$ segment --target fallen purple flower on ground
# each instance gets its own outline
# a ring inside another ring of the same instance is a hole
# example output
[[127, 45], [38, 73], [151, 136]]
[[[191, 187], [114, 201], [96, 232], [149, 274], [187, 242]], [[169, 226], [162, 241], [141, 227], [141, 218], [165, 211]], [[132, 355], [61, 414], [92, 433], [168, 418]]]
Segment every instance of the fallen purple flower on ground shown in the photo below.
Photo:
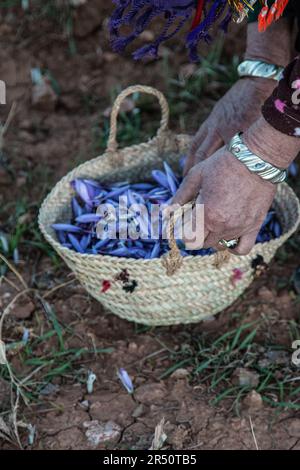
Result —
[[126, 370], [122, 368], [120, 368], [117, 373], [117, 375], [123, 385], [129, 394], [132, 394], [134, 391], [133, 383]]

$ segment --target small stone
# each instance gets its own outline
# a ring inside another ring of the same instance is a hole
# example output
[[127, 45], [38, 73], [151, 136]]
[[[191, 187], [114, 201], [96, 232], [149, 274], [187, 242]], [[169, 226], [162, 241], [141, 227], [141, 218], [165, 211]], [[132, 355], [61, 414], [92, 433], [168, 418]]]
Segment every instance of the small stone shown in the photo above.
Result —
[[243, 401], [244, 406], [250, 410], [258, 410], [262, 408], [263, 406], [263, 402], [262, 398], [260, 394], [254, 390], [252, 390], [252, 391], [248, 393]]
[[287, 351], [273, 350], [266, 352], [264, 356], [258, 363], [259, 367], [263, 368], [267, 368], [271, 365], [277, 365], [281, 366], [288, 365], [290, 362], [290, 357]]
[[141, 404], [137, 407], [136, 407], [132, 413], [132, 417], [134, 418], [138, 418], [142, 416], [144, 414], [145, 410], [145, 408], [143, 404]]
[[84, 400], [78, 404], [80, 405], [80, 406], [83, 410], [88, 411], [90, 408], [90, 404], [89, 400]]
[[244, 368], [237, 368], [234, 373], [233, 376], [233, 383], [237, 384], [242, 387], [256, 388], [258, 386], [259, 382], [259, 374], [257, 373]]
[[13, 309], [12, 313], [16, 318], [21, 319], [27, 319], [31, 316], [35, 309], [35, 305], [30, 301], [23, 305], [18, 305]]
[[161, 403], [161, 400], [163, 400], [167, 393], [167, 391], [164, 385], [159, 383], [149, 383], [151, 384], [146, 384], [141, 386], [136, 390], [135, 395], [136, 400], [139, 402], [151, 405], [157, 403], [157, 402]]
[[189, 375], [190, 374], [188, 370], [183, 368], [180, 368], [176, 370], [171, 374], [171, 378], [178, 379], [178, 380], [187, 378]]
[[49, 383], [47, 385], [40, 390], [40, 395], [44, 396], [48, 396], [53, 395], [59, 392], [60, 386], [55, 384]]
[[121, 435], [121, 427], [117, 424], [112, 421], [108, 421], [107, 423], [102, 423], [97, 420], [83, 422], [83, 426], [87, 429], [85, 433], [89, 443], [94, 447], [97, 447], [100, 443], [114, 442], [118, 441]]
[[132, 342], [130, 343], [129, 343], [128, 347], [128, 351], [131, 352], [136, 352], [138, 348], [138, 345], [136, 343]]

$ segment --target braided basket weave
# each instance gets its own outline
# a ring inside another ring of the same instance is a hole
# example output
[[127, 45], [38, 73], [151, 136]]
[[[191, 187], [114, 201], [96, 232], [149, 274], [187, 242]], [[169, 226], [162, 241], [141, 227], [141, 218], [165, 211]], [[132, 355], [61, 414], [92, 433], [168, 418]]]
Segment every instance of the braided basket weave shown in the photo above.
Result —
[[[163, 259], [140, 260], [98, 255], [80, 254], [61, 246], [51, 225], [55, 223], [69, 220], [71, 216], [71, 199], [74, 193], [69, 183], [75, 178], [96, 178], [103, 182], [110, 183], [123, 180], [134, 181], [147, 180], [151, 175], [151, 169], [161, 167], [164, 159], [174, 167], [178, 167], [180, 157], [187, 153], [192, 137], [185, 135], [174, 135], [168, 130], [169, 111], [167, 102], [161, 93], [149, 87], [135, 86], [124, 90], [116, 100], [112, 110], [110, 134], [107, 151], [102, 155], [77, 167], [63, 178], [53, 189], [43, 203], [39, 215], [39, 226], [46, 239], [63, 259], [89, 293], [103, 304], [107, 310], [125, 319], [148, 325], [166, 325], [197, 322], [219, 312], [229, 306], [241, 295], [254, 279], [255, 273], [252, 262], [261, 254], [265, 263], [269, 263], [278, 249], [296, 230], [300, 220], [299, 200], [287, 184], [279, 184], [274, 206], [283, 228], [283, 233], [281, 237], [262, 244], [256, 244], [249, 255], [242, 257], [229, 255], [224, 263], [220, 263], [219, 254], [204, 256], [191, 256], [185, 257], [181, 267], [172, 277], [166, 274], [166, 264]], [[126, 97], [135, 92], [148, 93], [158, 98], [162, 109], [161, 126], [156, 137], [148, 142], [118, 150], [116, 141], [117, 129], [117, 119], [121, 103]], [[137, 288], [131, 293], [124, 290], [121, 282], [115, 280], [125, 268], [128, 272], [131, 280], [136, 280]], [[241, 279], [234, 283], [232, 277], [235, 269], [239, 269], [243, 274]], [[111, 288], [103, 293], [101, 287], [105, 280], [111, 281]]]

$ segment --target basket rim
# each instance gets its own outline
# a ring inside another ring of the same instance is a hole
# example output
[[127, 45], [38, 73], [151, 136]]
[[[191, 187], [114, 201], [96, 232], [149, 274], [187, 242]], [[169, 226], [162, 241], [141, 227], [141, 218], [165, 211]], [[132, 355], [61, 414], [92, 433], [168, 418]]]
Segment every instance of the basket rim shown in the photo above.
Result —
[[[108, 261], [116, 260], [132, 264], [137, 262], [140, 264], [161, 263], [162, 257], [153, 259], [139, 259], [113, 256], [106, 254], [96, 254], [80, 253], [63, 246], [49, 233], [48, 228], [51, 226], [52, 222], [46, 225], [41, 220], [44, 212], [47, 210], [47, 206], [56, 192], [64, 187], [64, 184], [69, 183], [78, 171], [85, 168], [106, 156], [111, 155], [111, 151], [105, 151], [104, 153], [82, 163], [71, 170], [56, 183], [41, 204], [38, 215], [38, 224], [41, 231], [48, 242], [55, 248], [57, 252], [62, 254], [71, 255], [73, 259], [84, 260], [82, 259], [97, 260], [104, 259]], [[256, 251], [260, 251], [263, 247], [275, 245], [277, 247], [284, 243], [297, 229], [300, 223], [300, 202], [294, 190], [286, 183], [281, 183], [288, 191], [293, 199], [297, 209], [297, 215], [292, 227], [277, 238], [269, 241], [256, 243], [249, 254], [245, 257], [252, 255]], [[149, 146], [158, 145], [159, 139], [155, 136], [147, 142], [125, 147], [117, 151], [118, 154], [125, 153], [129, 150], [144, 149]], [[197, 256], [189, 255], [184, 257], [185, 262], [192, 259], [196, 259], [200, 261], [209, 259], [216, 257], [216, 252], [202, 256]], [[169, 130], [170, 134], [176, 135], [177, 139], [190, 139], [193, 137], [188, 134], [177, 134]]]

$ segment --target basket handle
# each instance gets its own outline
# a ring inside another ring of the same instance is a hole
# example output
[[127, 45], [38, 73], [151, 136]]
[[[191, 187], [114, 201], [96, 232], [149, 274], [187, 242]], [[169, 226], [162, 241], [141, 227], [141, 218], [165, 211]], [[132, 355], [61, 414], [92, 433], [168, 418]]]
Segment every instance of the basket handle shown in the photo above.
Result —
[[[175, 237], [175, 226], [178, 215], [182, 215], [182, 206], [178, 212], [171, 214], [170, 223], [168, 233], [168, 242], [170, 250], [166, 255], [162, 257], [162, 263], [165, 269], [168, 276], [172, 276], [177, 273], [180, 269], [183, 263], [183, 258], [177, 244]], [[231, 253], [227, 250], [217, 251], [215, 259], [215, 267], [219, 268], [228, 261]]]
[[117, 121], [120, 110], [121, 105], [124, 100], [129, 96], [133, 94], [138, 92], [147, 94], [155, 96], [158, 100], [161, 108], [162, 114], [161, 122], [160, 127], [157, 133], [157, 138], [161, 137], [168, 129], [169, 121], [169, 107], [167, 101], [165, 97], [161, 92], [154, 88], [148, 86], [138, 85], [134, 85], [136, 86], [131, 86], [121, 92], [114, 102], [111, 114], [110, 123], [110, 132], [107, 147], [107, 151], [116, 152], [118, 148], [117, 135]]

